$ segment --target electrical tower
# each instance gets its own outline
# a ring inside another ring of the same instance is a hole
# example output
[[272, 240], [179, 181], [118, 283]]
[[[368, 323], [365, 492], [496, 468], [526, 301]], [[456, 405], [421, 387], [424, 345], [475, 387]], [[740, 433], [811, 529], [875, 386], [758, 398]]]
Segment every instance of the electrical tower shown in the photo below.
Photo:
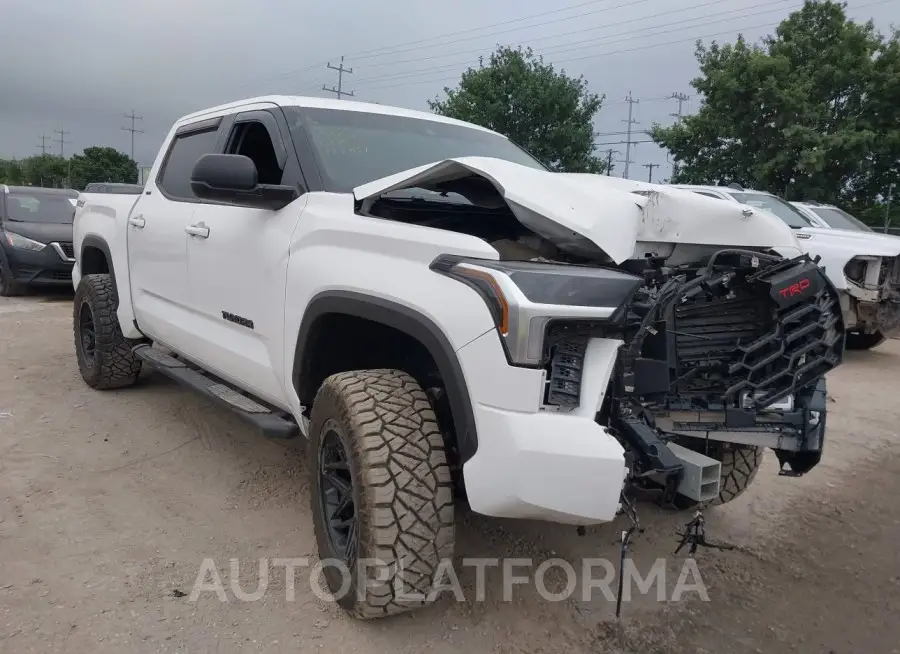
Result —
[[651, 163], [647, 163], [649, 164], [644, 164], [643, 167], [648, 168], [649, 172], [648, 177], [648, 183], [652, 183], [653, 170], [654, 168], [658, 168], [661, 164]]
[[613, 155], [621, 153], [620, 151], [611, 148], [606, 151], [607, 153], [607, 176], [611, 175], [613, 160]]
[[65, 136], [71, 133], [60, 128], [60, 130], [53, 130], [60, 135], [58, 139], [54, 140], [59, 143], [60, 149], [60, 156], [64, 158], [64, 145], [71, 142], [65, 140]]
[[627, 124], [627, 133], [626, 150], [624, 164], [623, 178], [629, 178], [630, 163], [634, 163], [631, 159], [631, 149], [633, 144], [632, 139], [632, 126], [640, 123], [633, 119], [633, 105], [639, 103], [639, 99], [634, 99], [630, 90], [625, 100], [628, 104], [628, 119], [623, 121]]
[[41, 141], [40, 145], [36, 146], [41, 149], [41, 154], [44, 155], [46, 154], [47, 145], [46, 142], [48, 138], [46, 135], [42, 134], [40, 137]]
[[122, 127], [122, 131], [127, 131], [131, 133], [131, 159], [134, 160], [134, 145], [135, 133], [143, 133], [145, 130], [135, 129], [135, 121], [142, 120], [142, 117], [135, 115], [134, 109], [130, 114], [124, 114], [125, 117], [131, 120], [131, 127]]
[[353, 68], [343, 68], [344, 57], [342, 55], [340, 66], [332, 66], [329, 61], [327, 64], [327, 68], [339, 71], [338, 72], [338, 83], [337, 88], [333, 87], [329, 88], [324, 85], [322, 87], [324, 91], [335, 93], [337, 98], [340, 99], [344, 95], [351, 97], [354, 95], [354, 91], [346, 92], [342, 91], [342, 79], [344, 73], [353, 74]]
[[[683, 103], [689, 99], [689, 96], [680, 92], [674, 92], [667, 99], [675, 99], [678, 103], [678, 109], [676, 113], [670, 113], [670, 115], [676, 119], [676, 122], [680, 122], [682, 117]], [[672, 162], [672, 177], [674, 178], [677, 174], [678, 170], [678, 166], [677, 162]]]

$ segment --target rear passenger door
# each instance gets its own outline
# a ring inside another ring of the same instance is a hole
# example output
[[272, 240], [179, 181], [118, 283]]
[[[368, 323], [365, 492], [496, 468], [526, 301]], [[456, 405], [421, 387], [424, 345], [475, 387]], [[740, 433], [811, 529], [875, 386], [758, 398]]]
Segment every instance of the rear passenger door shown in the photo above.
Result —
[[[285, 287], [291, 237], [306, 203], [306, 194], [301, 194], [299, 198], [279, 211], [243, 207], [226, 204], [198, 204], [191, 220], [187, 245], [188, 275], [192, 305], [202, 329], [191, 350], [205, 367], [259, 397], [283, 408], [288, 408], [283, 368]], [[219, 140], [219, 153], [246, 155], [256, 164], [259, 184], [282, 184], [306, 188], [283, 114], [275, 105], [254, 105], [226, 119]]]
[[190, 176], [196, 161], [204, 154], [215, 152], [219, 136], [220, 117], [182, 126], [177, 129], [163, 160], [146, 185], [130, 216], [126, 226], [132, 298], [136, 320], [141, 330], [154, 339], [177, 350], [188, 350], [193, 340], [192, 334], [201, 328], [192, 307], [187, 264], [187, 236], [185, 230], [198, 206], [198, 200], [191, 191]]

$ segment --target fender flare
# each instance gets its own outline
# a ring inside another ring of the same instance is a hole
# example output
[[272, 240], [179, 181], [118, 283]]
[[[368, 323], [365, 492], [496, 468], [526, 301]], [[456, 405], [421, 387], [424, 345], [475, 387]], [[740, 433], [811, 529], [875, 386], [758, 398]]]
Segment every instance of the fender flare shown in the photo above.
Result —
[[424, 346], [435, 361], [444, 384], [455, 429], [455, 434], [461, 463], [468, 461], [477, 451], [477, 435], [474, 414], [466, 381], [456, 353], [445, 334], [431, 319], [409, 307], [386, 299], [349, 291], [333, 290], [320, 292], [312, 298], [307, 307], [299, 329], [293, 364], [292, 379], [295, 389], [301, 397], [301, 379], [309, 374], [305, 355], [310, 333], [319, 318], [328, 314], [345, 314], [373, 321], [398, 330], [414, 338]]
[[[114, 288], [118, 289], [111, 251], [107, 243], [102, 237], [94, 235], [88, 235], [83, 238], [79, 255], [79, 263], [83, 262], [85, 249], [89, 247], [98, 249], [104, 254]], [[91, 273], [85, 273], [82, 268], [82, 275]]]

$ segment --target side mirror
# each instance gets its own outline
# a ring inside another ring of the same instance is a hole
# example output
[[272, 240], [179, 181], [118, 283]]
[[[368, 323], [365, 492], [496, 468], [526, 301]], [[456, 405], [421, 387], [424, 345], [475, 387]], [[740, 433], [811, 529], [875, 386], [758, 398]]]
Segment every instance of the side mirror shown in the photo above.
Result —
[[191, 176], [191, 189], [197, 198], [255, 208], [278, 210], [284, 207], [298, 197], [298, 190], [293, 186], [258, 184], [258, 172], [254, 163], [248, 156], [229, 154], [206, 154], [201, 157], [194, 166]]

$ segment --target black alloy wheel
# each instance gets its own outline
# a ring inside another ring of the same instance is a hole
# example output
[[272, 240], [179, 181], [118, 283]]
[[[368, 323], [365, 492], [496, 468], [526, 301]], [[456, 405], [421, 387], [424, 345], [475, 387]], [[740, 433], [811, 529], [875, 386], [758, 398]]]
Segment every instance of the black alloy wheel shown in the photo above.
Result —
[[340, 555], [344, 562], [349, 566], [357, 554], [358, 528], [353, 482], [350, 470], [349, 457], [339, 430], [340, 426], [333, 420], [328, 420], [324, 426], [319, 453], [318, 473], [321, 492], [320, 494], [327, 535], [332, 551]]

